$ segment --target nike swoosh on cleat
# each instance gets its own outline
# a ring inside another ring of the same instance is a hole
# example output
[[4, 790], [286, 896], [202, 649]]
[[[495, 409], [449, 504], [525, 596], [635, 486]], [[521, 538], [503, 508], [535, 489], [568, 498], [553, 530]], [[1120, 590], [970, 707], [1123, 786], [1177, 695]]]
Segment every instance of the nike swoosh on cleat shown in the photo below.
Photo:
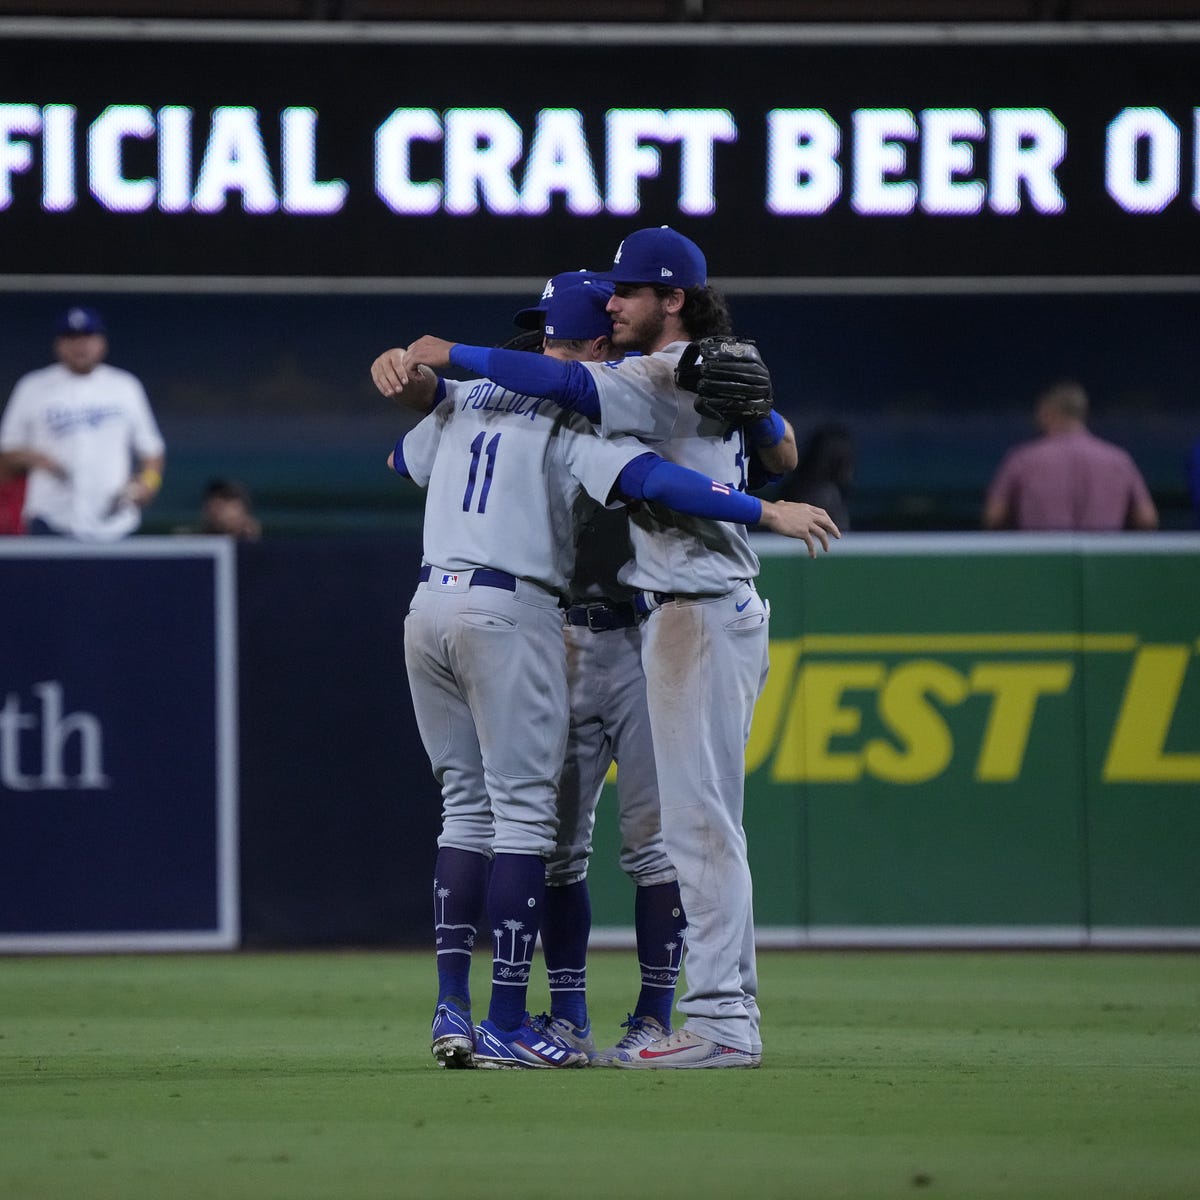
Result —
[[643, 1059], [649, 1059], [662, 1057], [666, 1057], [694, 1048], [690, 1046], [681, 1046], [673, 1049], [661, 1051], [654, 1051], [648, 1048], [645, 1048], [639, 1052], [639, 1057]]
[[741, 612], [745, 610], [745, 609], [751, 601], [751, 598], [746, 598], [748, 599], [740, 604], [735, 604], [736, 611]]

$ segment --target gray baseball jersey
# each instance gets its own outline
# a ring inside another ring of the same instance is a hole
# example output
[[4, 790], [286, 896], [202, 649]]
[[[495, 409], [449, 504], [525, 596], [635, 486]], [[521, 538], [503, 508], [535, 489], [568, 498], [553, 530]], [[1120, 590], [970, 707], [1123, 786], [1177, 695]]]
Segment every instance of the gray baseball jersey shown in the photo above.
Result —
[[425, 565], [405, 623], [405, 657], [418, 728], [443, 794], [443, 827], [438, 844], [476, 852], [551, 853], [555, 844], [555, 802], [568, 728], [566, 660], [559, 603], [572, 566], [574, 528], [569, 514], [581, 489], [603, 504], [624, 465], [646, 449], [635, 441], [606, 442], [581, 418], [554, 412], [554, 406], [484, 380], [447, 386], [447, 397], [402, 440], [404, 472], [428, 489], [425, 516]]
[[424, 559], [452, 571], [487, 566], [542, 585], [557, 593], [565, 593], [574, 567], [575, 525], [572, 508], [581, 490], [603, 505], [624, 465], [647, 449], [630, 438], [610, 441], [597, 437], [590, 423], [577, 415], [560, 411], [552, 402], [513, 392], [487, 379], [466, 382], [446, 381], [446, 398], [403, 439], [403, 456], [408, 475], [428, 491], [424, 523]]
[[[742, 429], [699, 415], [694, 408], [694, 395], [675, 386], [674, 369], [687, 344], [680, 341], [653, 355], [629, 357], [614, 363], [585, 364], [595, 378], [601, 409], [601, 431], [605, 437], [633, 436], [670, 461], [702, 473], [737, 490], [746, 490], [748, 477], [748, 454]], [[692, 595], [724, 595], [740, 581], [755, 578], [760, 569], [744, 526], [685, 515], [647, 503], [631, 515], [631, 539], [635, 559], [622, 571], [621, 579], [634, 589]]]

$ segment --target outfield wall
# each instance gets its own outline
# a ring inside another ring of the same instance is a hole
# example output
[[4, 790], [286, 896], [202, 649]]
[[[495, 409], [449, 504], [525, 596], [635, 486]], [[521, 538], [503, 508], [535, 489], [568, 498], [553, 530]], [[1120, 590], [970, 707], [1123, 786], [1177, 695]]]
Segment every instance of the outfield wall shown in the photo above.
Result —
[[[1200, 945], [1200, 536], [1165, 534], [1080, 537], [851, 535], [815, 562], [763, 537], [761, 590], [772, 602], [772, 669], [749, 742], [746, 819], [762, 942], [775, 945]], [[402, 661], [402, 624], [421, 548], [408, 536], [274, 540], [233, 549], [209, 540], [140, 537], [104, 551], [6, 540], [0, 601], [0, 837], [0, 950], [426, 945], [439, 797], [415, 728]], [[597, 943], [631, 944], [632, 887], [617, 869], [613, 788], [602, 803], [591, 872]]]
[[[814, 562], [775, 539], [759, 542], [764, 564], [759, 588], [772, 602], [772, 670], [756, 713], [749, 750], [745, 822], [756, 883], [756, 910], [764, 941], [786, 944], [1198, 945], [1200, 929], [1200, 539], [1189, 535], [929, 536], [850, 536]], [[628, 925], [628, 887], [596, 873], [598, 922]], [[611, 862], [615, 852], [608, 826], [598, 832], [597, 862]]]

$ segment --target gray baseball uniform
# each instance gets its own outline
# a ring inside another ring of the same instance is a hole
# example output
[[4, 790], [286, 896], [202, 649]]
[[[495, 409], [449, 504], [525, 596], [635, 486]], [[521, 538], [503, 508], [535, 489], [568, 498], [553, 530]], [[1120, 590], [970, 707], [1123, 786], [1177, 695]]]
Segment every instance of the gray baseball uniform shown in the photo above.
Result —
[[633, 608], [633, 591], [619, 583], [616, 576], [630, 555], [627, 514], [606, 510], [589, 503], [587, 512], [580, 514], [579, 549], [564, 629], [570, 691], [571, 722], [560, 792], [558, 845], [547, 867], [547, 882], [560, 886], [586, 877], [596, 810], [608, 770], [615, 760], [618, 764], [618, 816], [621, 838], [620, 866], [638, 885], [645, 886], [672, 881], [676, 875], [663, 846], [659, 814], [658, 787], [641, 655], [641, 634]]
[[[743, 822], [745, 751], [753, 709], [768, 672], [768, 608], [752, 585], [760, 567], [743, 526], [680, 514], [646, 503], [629, 517], [634, 557], [621, 571], [621, 581], [638, 592], [638, 604], [649, 614], [642, 626], [642, 653], [658, 777], [665, 847], [676, 868], [689, 923], [685, 992], [678, 1005], [695, 1034], [753, 1053], [761, 1053], [750, 873]], [[687, 343], [678, 341], [660, 352], [604, 364], [584, 364], [596, 380], [605, 437], [632, 435], [665, 458], [738, 488], [746, 487], [747, 454], [742, 431], [696, 414], [693, 395], [675, 387], [674, 368]]]
[[603, 505], [623, 467], [646, 449], [635, 441], [604, 441], [583, 418], [554, 412], [554, 405], [483, 380], [446, 384], [446, 398], [402, 440], [404, 473], [428, 488], [424, 535], [426, 563], [405, 624], [405, 653], [418, 728], [443, 792], [444, 819], [439, 844], [471, 851], [549, 855], [555, 846], [555, 799], [568, 728], [568, 699], [560, 597], [566, 590], [574, 553], [573, 503], [582, 490]]

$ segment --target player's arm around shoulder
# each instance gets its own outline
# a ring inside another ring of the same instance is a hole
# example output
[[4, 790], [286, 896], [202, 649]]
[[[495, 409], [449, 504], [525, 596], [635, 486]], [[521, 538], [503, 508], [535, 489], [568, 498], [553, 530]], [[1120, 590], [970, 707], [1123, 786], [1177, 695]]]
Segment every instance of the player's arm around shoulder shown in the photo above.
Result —
[[430, 412], [439, 399], [439, 378], [431, 368], [420, 364], [409, 370], [402, 370], [404, 350], [400, 348], [393, 348], [378, 356], [371, 368], [372, 379], [380, 394], [394, 401], [397, 405], [422, 414]]

